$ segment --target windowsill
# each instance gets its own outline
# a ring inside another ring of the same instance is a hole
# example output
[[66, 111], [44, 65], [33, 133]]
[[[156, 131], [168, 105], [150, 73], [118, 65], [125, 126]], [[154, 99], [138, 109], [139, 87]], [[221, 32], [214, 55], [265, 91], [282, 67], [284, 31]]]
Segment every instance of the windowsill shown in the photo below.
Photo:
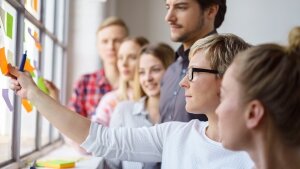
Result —
[[[64, 145], [46, 155], [38, 160], [72, 160], [76, 161], [75, 165], [75, 169], [85, 169], [89, 168], [90, 169], [94, 169], [103, 168], [103, 162], [104, 162], [102, 157], [95, 157], [88, 155], [84, 155], [80, 153], [70, 146], [65, 144]], [[41, 167], [37, 167], [37, 169], [42, 169]], [[27, 168], [25, 169], [28, 169], [28, 165]]]

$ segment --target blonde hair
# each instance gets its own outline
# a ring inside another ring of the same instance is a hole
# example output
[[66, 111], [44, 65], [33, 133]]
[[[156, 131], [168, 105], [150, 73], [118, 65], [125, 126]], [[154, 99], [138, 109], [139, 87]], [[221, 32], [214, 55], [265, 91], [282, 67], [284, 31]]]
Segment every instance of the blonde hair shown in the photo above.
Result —
[[96, 33], [97, 33], [105, 28], [112, 26], [119, 26], [123, 28], [124, 28], [126, 36], [128, 36], [129, 32], [129, 30], [127, 26], [123, 20], [119, 18], [112, 16], [110, 17], [109, 17], [102, 22], [99, 26]]
[[139, 79], [140, 79], [139, 74], [139, 67], [141, 56], [144, 54], [149, 54], [160, 60], [165, 70], [166, 69], [167, 69], [170, 64], [174, 62], [175, 56], [174, 50], [168, 45], [164, 43], [159, 43], [155, 44], [150, 44], [143, 47], [140, 52], [139, 57], [140, 55], [137, 68], [135, 72], [134, 83], [134, 95], [136, 99], [138, 99], [146, 95], [142, 89], [141, 88], [140, 82]]
[[271, 121], [272, 126], [276, 129], [284, 142], [289, 145], [298, 146], [300, 145], [300, 131], [299, 133], [300, 125], [300, 56], [299, 52], [290, 52], [299, 47], [293, 45], [288, 48], [275, 44], [264, 44], [252, 48], [238, 55], [234, 62], [236, 63], [236, 68], [238, 73], [236, 77], [237, 81], [241, 84], [241, 89], [243, 92], [243, 101], [246, 103], [252, 100], [260, 100], [266, 111], [266, 116], [268, 116]]
[[198, 40], [192, 45], [189, 55], [189, 59], [190, 59], [200, 50], [204, 50], [206, 58], [209, 62], [211, 67], [211, 69], [216, 70], [219, 72], [218, 77], [222, 77], [226, 70], [233, 60], [234, 56], [239, 52], [244, 50], [250, 47], [250, 45], [244, 41], [244, 40], [237, 36], [233, 34], [214, 34]]
[[298, 50], [299, 53], [300, 51], [300, 26], [296, 27], [295, 27], [289, 32], [288, 41], [289, 39], [290, 48], [288, 49], [293, 50]]
[[[118, 97], [118, 99], [121, 101], [130, 99], [128, 97], [128, 86], [129, 86], [128, 82], [120, 80], [119, 82]], [[142, 37], [128, 37], [130, 38], [126, 38], [122, 43], [126, 42], [127, 41], [131, 41], [140, 46], [141, 48], [149, 43], [149, 42], [146, 38]], [[135, 95], [134, 93], [133, 98], [133, 100], [137, 100], [141, 97]], [[139, 50], [138, 53], [140, 52]], [[136, 68], [137, 70], [137, 65]], [[138, 56], [140, 56], [139, 54]]]

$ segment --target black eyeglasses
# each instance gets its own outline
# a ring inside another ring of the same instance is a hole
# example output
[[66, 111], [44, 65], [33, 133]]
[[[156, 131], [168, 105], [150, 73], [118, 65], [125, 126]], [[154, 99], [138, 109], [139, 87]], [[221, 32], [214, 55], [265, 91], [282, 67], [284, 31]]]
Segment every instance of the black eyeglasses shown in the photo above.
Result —
[[215, 70], [207, 69], [199, 68], [195, 68], [192, 67], [188, 68], [187, 74], [189, 81], [192, 81], [193, 80], [193, 76], [194, 72], [203, 72], [215, 74], [219, 74], [219, 71]]

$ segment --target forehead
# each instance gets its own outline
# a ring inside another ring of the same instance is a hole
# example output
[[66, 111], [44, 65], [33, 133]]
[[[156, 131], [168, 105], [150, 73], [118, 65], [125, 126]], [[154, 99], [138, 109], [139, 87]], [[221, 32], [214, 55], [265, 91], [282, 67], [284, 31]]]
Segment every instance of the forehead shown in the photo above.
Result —
[[119, 50], [121, 54], [122, 52], [123, 51], [130, 51], [134, 50], [139, 51], [137, 50], [141, 47], [133, 41], [131, 40], [126, 40], [128, 41], [124, 41], [121, 45]]
[[150, 66], [158, 65], [162, 64], [161, 60], [158, 59], [158, 58], [151, 54], [142, 54], [140, 58], [140, 67], [152, 67]]
[[222, 84], [223, 86], [229, 88], [227, 87], [232, 87], [232, 83], [235, 82], [236, 82], [235, 75], [236, 77], [236, 68], [235, 63], [232, 63], [228, 68], [225, 73], [223, 77]]
[[99, 38], [114, 37], [122, 37], [122, 38], [126, 36], [125, 30], [122, 26], [116, 25], [111, 25], [109, 26], [104, 28], [97, 33], [97, 34]]

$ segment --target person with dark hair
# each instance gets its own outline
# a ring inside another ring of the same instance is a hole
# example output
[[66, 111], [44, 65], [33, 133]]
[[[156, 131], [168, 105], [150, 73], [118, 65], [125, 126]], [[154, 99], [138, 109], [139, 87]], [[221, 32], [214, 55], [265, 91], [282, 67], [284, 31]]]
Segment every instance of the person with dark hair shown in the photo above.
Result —
[[299, 40], [294, 33], [290, 33], [290, 47], [286, 47], [275, 44], [264, 44], [256, 46], [241, 53], [237, 56], [233, 63], [225, 74], [221, 89], [221, 102], [216, 111], [219, 120], [218, 125], [221, 141], [224, 147], [235, 151], [246, 150], [256, 165], [257, 169], [300, 169], [300, 102], [300, 54], [299, 50], [294, 50], [300, 48]]
[[124, 21], [119, 18], [115, 17], [109, 17], [102, 22], [99, 26], [96, 33], [97, 37], [97, 51], [102, 63], [102, 68], [92, 73], [86, 74], [82, 76], [75, 84], [74, 86], [72, 95], [68, 103], [68, 106], [71, 110], [76, 112], [85, 117], [91, 118], [95, 111], [96, 107], [104, 94], [118, 87], [119, 76], [119, 72], [117, 68], [117, 56], [118, 50], [123, 40], [127, 37], [129, 33], [128, 28], [124, 22]]
[[81, 145], [86, 150], [97, 156], [108, 158], [130, 161], [145, 162], [162, 162], [162, 169], [183, 169], [187, 168], [198, 169], [211, 169], [226, 168], [249, 169], [253, 168], [253, 164], [246, 152], [234, 152], [226, 149], [220, 144], [221, 139], [219, 135], [217, 125], [218, 119], [215, 111], [220, 101], [220, 86], [223, 75], [236, 54], [240, 51], [247, 49], [250, 45], [238, 37], [231, 34], [224, 35], [212, 35], [198, 41], [191, 48], [189, 68], [186, 75], [179, 84], [185, 89], [186, 103], [186, 108], [188, 111], [196, 114], [200, 112], [205, 113], [208, 118], [208, 122], [202, 122], [198, 120], [192, 120], [188, 123], [178, 122], [170, 122], [156, 125], [151, 127], [131, 128], [111, 128], [95, 123], [73, 112], [56, 102], [37, 88], [31, 77], [22, 72], [18, 72], [17, 79], [11, 79], [10, 88], [23, 98], [27, 98], [31, 103], [35, 105], [39, 112], [43, 115], [57, 128], [63, 133]]
[[184, 90], [178, 85], [179, 81], [183, 78], [186, 73], [189, 62], [188, 56], [190, 48], [195, 41], [208, 35], [217, 33], [216, 29], [221, 25], [224, 19], [226, 11], [226, 0], [165, 0], [167, 12], [165, 19], [170, 26], [171, 40], [175, 42], [181, 42], [182, 44], [176, 52], [176, 60], [167, 70], [162, 81], [160, 103], [159, 109], [161, 116], [161, 122], [176, 121], [188, 122], [192, 119], [198, 119], [205, 122], [208, 118], [202, 114], [192, 114], [187, 112], [185, 108]]

